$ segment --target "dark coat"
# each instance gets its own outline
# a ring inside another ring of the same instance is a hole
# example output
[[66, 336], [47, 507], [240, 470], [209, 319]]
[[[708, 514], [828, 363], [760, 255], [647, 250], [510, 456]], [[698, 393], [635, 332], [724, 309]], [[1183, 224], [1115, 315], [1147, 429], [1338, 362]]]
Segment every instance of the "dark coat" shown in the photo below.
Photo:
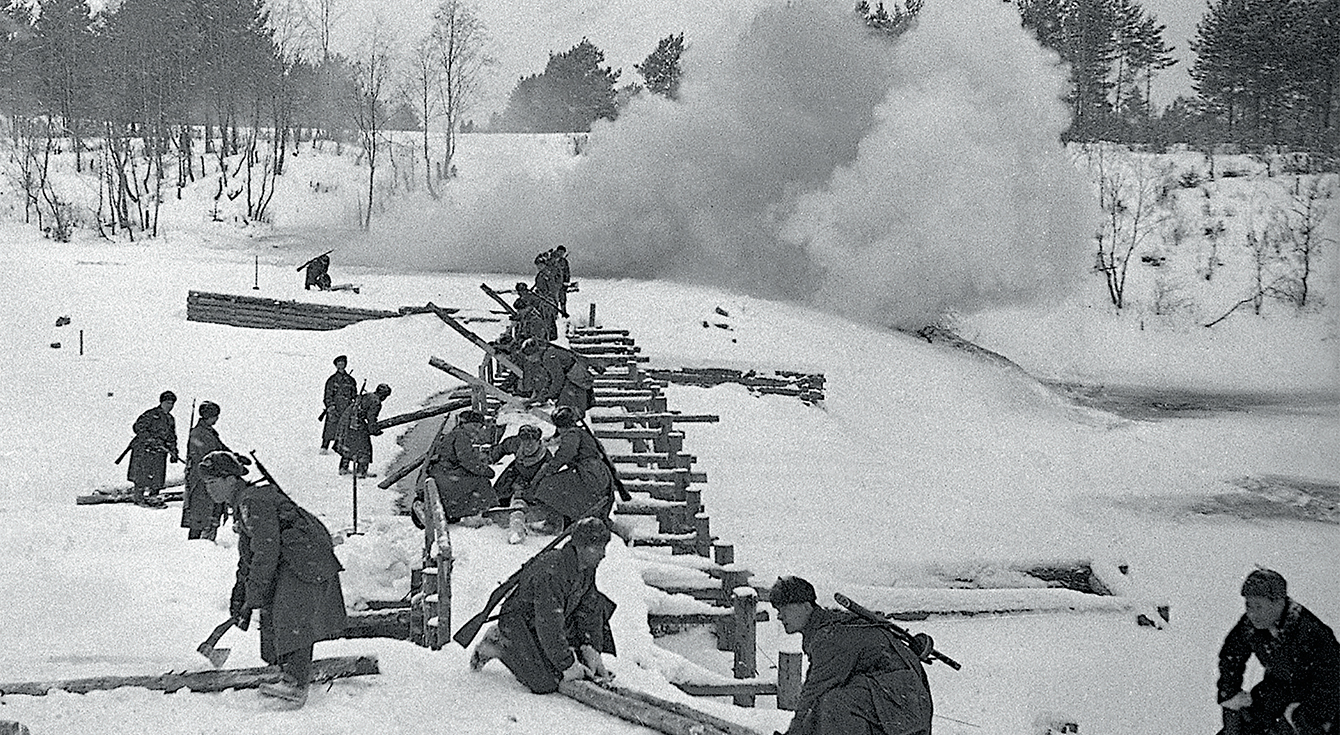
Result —
[[1264, 669], [1263, 679], [1251, 690], [1252, 703], [1245, 713], [1256, 728], [1266, 728], [1282, 715], [1289, 703], [1300, 703], [1292, 718], [1300, 734], [1321, 733], [1327, 722], [1334, 731], [1340, 702], [1340, 647], [1331, 629], [1305, 607], [1290, 599], [1287, 603], [1278, 628], [1278, 637], [1267, 630], [1258, 630], [1244, 614], [1227, 635], [1219, 655], [1218, 701], [1222, 703], [1240, 691], [1247, 662], [1254, 654]]
[[346, 372], [335, 371], [325, 382], [323, 397], [325, 416], [322, 435], [322, 445], [338, 440], [341, 417], [358, 395], [357, 383], [354, 377]]
[[135, 486], [158, 490], [164, 487], [167, 458], [178, 456], [177, 437], [175, 431], [175, 420], [171, 414], [162, 410], [161, 406], [154, 406], [141, 414], [132, 425], [134, 436], [126, 478]]
[[871, 733], [886, 735], [910, 735], [914, 733], [930, 733], [933, 708], [924, 667], [912, 651], [888, 630], [851, 613], [816, 607], [802, 632], [802, 649], [810, 661], [788, 735], [847, 735]]
[[382, 405], [382, 399], [376, 392], [359, 395], [345, 411], [340, 421], [340, 428], [336, 446], [338, 453], [347, 459], [370, 463], [373, 456], [371, 436], [381, 435], [381, 430], [376, 427]]
[[615, 654], [614, 640], [609, 622], [616, 604], [595, 587], [595, 569], [579, 569], [575, 545], [568, 543], [565, 547], [544, 552], [533, 559], [511, 595], [502, 603], [498, 625], [502, 640], [500, 659], [522, 683], [535, 693], [549, 693], [557, 690], [563, 672], [577, 660], [573, 650], [587, 644], [604, 653]]
[[530, 293], [517, 297], [513, 304], [515, 311], [513, 331], [515, 341], [519, 343], [530, 337], [541, 339], [549, 339], [550, 325], [553, 321], [548, 319], [542, 300]]
[[267, 663], [275, 663], [279, 657], [340, 633], [346, 625], [345, 609], [338, 574], [342, 569], [334, 553], [329, 531], [315, 516], [300, 507], [273, 484], [245, 485], [234, 501], [235, 527], [239, 534], [238, 546], [239, 558], [236, 581], [232, 595], [233, 609], [261, 609], [261, 656]]
[[328, 255], [322, 255], [315, 258], [306, 266], [304, 288], [309, 291], [312, 286], [316, 286], [320, 290], [328, 290], [331, 286], [331, 278], [328, 273], [330, 259]]
[[567, 518], [574, 520], [581, 518], [600, 500], [608, 499], [608, 504], [596, 510], [594, 516], [606, 516], [612, 508], [615, 491], [612, 474], [597, 439], [581, 426], [560, 428], [557, 435], [558, 445], [552, 458], [541, 467], [523, 498], [537, 501]]
[[553, 455], [541, 442], [534, 454], [518, 454], [521, 446], [519, 437], [514, 435], [504, 439], [492, 448], [490, 459], [490, 464], [500, 462], [504, 456], [515, 455], [513, 460], [498, 476], [493, 485], [496, 501], [501, 504], [510, 502], [512, 496], [523, 493], [539, 470]]
[[224, 504], [214, 502], [205, 489], [203, 476], [199, 468], [200, 461], [211, 451], [228, 450], [215, 429], [200, 418], [189, 433], [186, 456], [185, 487], [181, 526], [195, 531], [202, 531], [218, 528], [226, 508]]
[[466, 425], [459, 425], [446, 432], [438, 432], [427, 453], [421, 476], [431, 477], [436, 484], [444, 514], [448, 519], [459, 518], [476, 514], [494, 505], [496, 498], [489, 480], [494, 476], [493, 470], [482, 458], [475, 444], [477, 432]]

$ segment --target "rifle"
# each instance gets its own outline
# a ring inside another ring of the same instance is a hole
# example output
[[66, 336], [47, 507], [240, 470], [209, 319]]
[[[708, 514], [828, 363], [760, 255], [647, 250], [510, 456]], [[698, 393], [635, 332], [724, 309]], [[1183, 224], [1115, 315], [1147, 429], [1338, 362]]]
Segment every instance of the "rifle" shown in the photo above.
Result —
[[132, 438], [125, 448], [117, 457], [114, 462], [114, 464], [119, 464], [132, 450], [138, 437], [132, 437]]
[[[537, 558], [546, 552], [556, 548], [559, 543], [570, 536], [577, 524], [573, 523], [569, 525], [539, 552], [521, 565], [516, 571], [493, 590], [481, 611], [462, 625], [452, 637], [463, 648], [467, 648], [487, 622], [494, 609], [518, 586], [523, 574]], [[606, 501], [602, 498], [581, 514], [583, 518], [597, 511]]]
[[599, 451], [602, 459], [611, 474], [614, 487], [620, 499], [625, 502], [632, 501], [631, 493], [627, 490], [618, 474], [616, 467], [610, 459], [599, 439], [595, 437], [593, 432], [586, 423], [584, 417], [578, 420], [578, 425], [592, 436]]
[[299, 266], [294, 270], [299, 272], [313, 263], [313, 262], [322, 257], [328, 255], [334, 251], [334, 249], [332, 249], [310, 259]]
[[[841, 593], [835, 593], [834, 598], [837, 602], [848, 610], [869, 621], [889, 630], [902, 642], [910, 647], [916, 642], [915, 636], [905, 629], [879, 614], [855, 602]], [[927, 661], [939, 660], [956, 670], [960, 670], [962, 666], [958, 662], [938, 651], [932, 646], [926, 654]]]
[[275, 489], [282, 492], [282, 488], [277, 481], [260, 460], [255, 451], [250, 449], [249, 453], [255, 465], [262, 476], [263, 479], [275, 487]]
[[532, 289], [530, 293], [545, 303], [553, 308], [565, 318], [569, 318], [570, 316], [568, 312], [560, 306], [557, 302], [540, 292], [536, 289]]

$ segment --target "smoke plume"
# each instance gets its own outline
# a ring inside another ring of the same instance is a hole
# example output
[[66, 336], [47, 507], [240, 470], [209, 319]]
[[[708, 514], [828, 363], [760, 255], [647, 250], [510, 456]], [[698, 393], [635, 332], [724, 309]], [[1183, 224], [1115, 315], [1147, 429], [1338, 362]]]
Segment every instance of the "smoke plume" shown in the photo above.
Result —
[[964, 311], [1056, 293], [1081, 272], [1096, 218], [1088, 187], [1057, 141], [1068, 117], [1059, 100], [1065, 80], [1057, 61], [1022, 30], [1013, 7], [989, 0], [927, 2], [917, 26], [895, 41], [865, 29], [846, 4], [802, 0], [763, 10], [728, 49], [689, 49], [679, 102], [649, 96], [634, 102], [616, 122], [594, 128], [586, 155], [556, 176], [536, 178], [521, 171], [475, 202], [405, 217], [364, 244], [366, 258], [427, 269], [529, 272], [535, 252], [566, 243], [578, 274], [605, 277], [664, 278], [720, 286], [768, 298], [788, 299], [883, 324], [918, 325], [949, 309]]

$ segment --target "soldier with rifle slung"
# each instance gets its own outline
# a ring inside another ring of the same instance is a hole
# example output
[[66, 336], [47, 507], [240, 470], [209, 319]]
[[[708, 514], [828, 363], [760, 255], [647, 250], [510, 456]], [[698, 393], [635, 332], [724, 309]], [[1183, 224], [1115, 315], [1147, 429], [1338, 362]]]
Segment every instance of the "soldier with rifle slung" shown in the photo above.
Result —
[[334, 250], [329, 250], [313, 258], [296, 269], [301, 271], [305, 270], [305, 277], [304, 290], [310, 290], [314, 285], [319, 291], [332, 290], [332, 280], [328, 272], [330, 264], [329, 254]]
[[772, 588], [769, 598], [787, 634], [802, 633], [802, 648], [809, 661], [795, 714], [785, 735], [930, 735], [933, 707], [923, 663], [934, 653], [933, 642], [923, 634], [913, 637], [856, 605], [851, 612], [825, 609], [817, 605], [814, 586], [800, 577], [781, 577]]
[[318, 418], [323, 421], [321, 451], [324, 455], [337, 441], [340, 428], [340, 420], [345, 411], [357, 397], [358, 387], [355, 378], [347, 372], [348, 357], [340, 354], [332, 360], [336, 371], [325, 381], [323, 393], [323, 410]]
[[[616, 652], [609, 622], [616, 604], [595, 587], [596, 572], [612, 534], [605, 520], [586, 517], [571, 527], [567, 545], [557, 549], [555, 543], [526, 563], [506, 590], [497, 624], [487, 632], [469, 659], [472, 670], [478, 671], [490, 660], [497, 657], [532, 693], [543, 694], [556, 692], [561, 681], [585, 679], [608, 681], [614, 678], [604, 665], [602, 654]], [[466, 646], [474, 631], [467, 636], [458, 631], [456, 640]], [[496, 599], [490, 598], [490, 605], [497, 605]], [[475, 624], [473, 619], [462, 630]]]
[[159, 494], [165, 485], [166, 465], [169, 460], [174, 463], [180, 462], [174, 418], [170, 415], [176, 401], [176, 396], [171, 390], [160, 393], [159, 404], [139, 414], [132, 427], [135, 436], [127, 448], [131, 454], [126, 477], [132, 484], [133, 501], [138, 505], [157, 508], [166, 507]]

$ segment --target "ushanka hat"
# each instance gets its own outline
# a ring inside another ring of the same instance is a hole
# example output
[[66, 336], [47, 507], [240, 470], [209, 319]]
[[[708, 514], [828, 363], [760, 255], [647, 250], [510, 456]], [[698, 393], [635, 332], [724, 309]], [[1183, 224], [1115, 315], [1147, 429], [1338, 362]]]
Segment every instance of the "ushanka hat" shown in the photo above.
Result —
[[1253, 596], [1274, 599], [1284, 599], [1287, 595], [1287, 582], [1278, 572], [1269, 569], [1259, 568], [1249, 573], [1242, 586], [1241, 593], [1243, 597]]

